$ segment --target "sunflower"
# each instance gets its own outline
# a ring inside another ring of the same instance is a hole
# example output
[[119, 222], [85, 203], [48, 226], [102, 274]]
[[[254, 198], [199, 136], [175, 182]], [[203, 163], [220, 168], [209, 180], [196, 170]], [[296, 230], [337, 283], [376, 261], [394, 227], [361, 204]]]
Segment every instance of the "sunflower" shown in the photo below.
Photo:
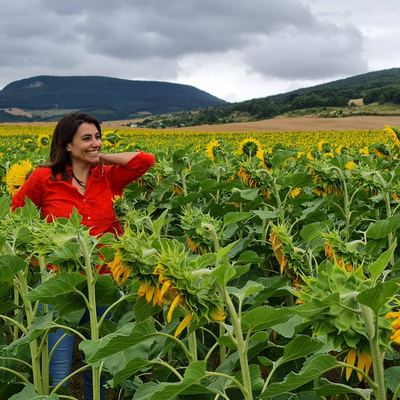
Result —
[[223, 221], [210, 216], [210, 214], [205, 214], [188, 206], [181, 217], [181, 226], [185, 233], [185, 235], [188, 245], [192, 252], [199, 254], [203, 254], [211, 252], [214, 247], [214, 243], [213, 236], [209, 229], [203, 225], [212, 225], [217, 233], [222, 229]]
[[[108, 264], [108, 268], [111, 270], [114, 280], [116, 281], [118, 285], [120, 285], [124, 284], [129, 276], [130, 272], [130, 268], [127, 268], [123, 266], [127, 263], [126, 262], [122, 261], [120, 257], [120, 253], [118, 250], [115, 255], [114, 260]], [[123, 276], [122, 281], [120, 281], [120, 276]]]
[[350, 161], [345, 165], [345, 169], [351, 170], [357, 165], [354, 161]]
[[[261, 143], [256, 139], [254, 138], [246, 138], [239, 143], [239, 148], [238, 146], [237, 154], [240, 155], [245, 154], [249, 156], [253, 156], [254, 155], [260, 158], [260, 157], [262, 150], [263, 152]], [[264, 159], [262, 155], [262, 160]]]
[[323, 187], [315, 187], [313, 190], [313, 192], [317, 195], [321, 197], [327, 197], [328, 193], [326, 192], [325, 191]]
[[377, 144], [375, 148], [374, 147], [374, 152], [379, 158], [383, 158], [388, 160], [389, 162], [390, 160], [390, 154], [388, 146], [380, 144]]
[[332, 262], [336, 262], [340, 268], [345, 268], [346, 272], [351, 272], [353, 269], [353, 259], [358, 259], [359, 255], [355, 251], [351, 252], [348, 249], [345, 243], [340, 236], [339, 232], [335, 231], [330, 232], [326, 232], [322, 233], [322, 237], [326, 240], [324, 245], [325, 249], [325, 254]]
[[218, 140], [214, 139], [213, 139], [207, 144], [206, 149], [206, 151], [205, 151], [208, 158], [212, 160], [214, 163], [215, 159], [215, 152], [216, 148], [220, 147], [220, 144]]
[[359, 150], [359, 154], [367, 155], [367, 156], [369, 155], [369, 151], [368, 147], [363, 147], [365, 148], [360, 148]]
[[342, 194], [341, 187], [340, 189], [341, 184], [340, 177], [329, 169], [329, 164], [323, 163], [310, 163], [311, 168], [310, 173], [313, 178], [313, 182], [318, 186], [313, 190], [317, 195], [326, 197], [329, 194], [334, 194], [338, 197]]
[[5, 181], [7, 185], [7, 191], [13, 196], [25, 182], [32, 171], [33, 170], [33, 166], [29, 160], [25, 160], [20, 163], [17, 163], [11, 166], [7, 173]]
[[280, 266], [280, 270], [281, 274], [289, 269], [288, 263], [288, 259], [287, 258], [282, 251], [282, 242], [278, 235], [274, 232], [272, 232], [270, 236], [270, 239], [275, 256]]
[[393, 331], [393, 335], [389, 338], [395, 342], [395, 343], [400, 344], [400, 312], [390, 312], [386, 314], [386, 319], [395, 319], [391, 324], [392, 329]]
[[257, 179], [250, 176], [248, 172], [242, 167], [241, 167], [238, 173], [238, 176], [241, 178], [245, 185], [249, 187], [250, 188], [255, 187], [253, 188], [257, 188], [261, 187], [261, 183], [257, 181]]
[[393, 185], [393, 192], [392, 194], [393, 200], [398, 201], [400, 201], [400, 182], [397, 182], [397, 183]]
[[400, 147], [400, 129], [393, 126], [384, 125], [385, 127], [386, 128], [382, 131], [389, 133], [393, 140], [396, 146]]
[[347, 153], [347, 148], [343, 145], [341, 145], [339, 146], [335, 149], [335, 152], [338, 154], [342, 154]]
[[50, 137], [48, 135], [44, 134], [40, 134], [37, 139], [37, 145], [40, 147], [44, 148], [48, 148], [50, 145]]
[[162, 241], [158, 258], [158, 262], [152, 273], [152, 278], [151, 283], [143, 282], [139, 289], [138, 298], [145, 296], [146, 302], [161, 306], [170, 304], [166, 319], [169, 324], [172, 320], [174, 310], [178, 307], [186, 314], [185, 318], [181, 321], [175, 332], [175, 337], [179, 335], [188, 325], [194, 317], [198, 322], [203, 317], [210, 321], [221, 321], [226, 318], [221, 308], [222, 304], [212, 280], [204, 279], [198, 275], [197, 276], [190, 274], [200, 267], [197, 260], [191, 261], [182, 244], [176, 241], [169, 242]]
[[318, 142], [317, 146], [318, 150], [322, 152], [323, 150], [324, 144], [326, 144], [326, 142], [322, 140], [319, 142]]
[[292, 189], [289, 194], [291, 198], [296, 198], [302, 191], [302, 189], [297, 187], [296, 187]]

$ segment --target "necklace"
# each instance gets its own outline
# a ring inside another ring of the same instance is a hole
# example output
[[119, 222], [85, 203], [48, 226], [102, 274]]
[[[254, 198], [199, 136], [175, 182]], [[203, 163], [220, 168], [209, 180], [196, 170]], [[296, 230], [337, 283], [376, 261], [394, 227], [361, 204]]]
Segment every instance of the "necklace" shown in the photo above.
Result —
[[73, 177], [80, 186], [85, 190], [86, 188], [86, 186], [83, 182], [76, 178], [76, 177], [72, 171], [72, 175]]

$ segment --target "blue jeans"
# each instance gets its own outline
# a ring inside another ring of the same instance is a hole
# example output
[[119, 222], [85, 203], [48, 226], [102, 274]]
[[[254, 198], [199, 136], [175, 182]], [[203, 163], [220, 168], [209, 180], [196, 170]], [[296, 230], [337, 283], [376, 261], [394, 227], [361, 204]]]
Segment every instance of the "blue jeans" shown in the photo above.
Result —
[[[60, 343], [54, 352], [49, 365], [49, 372], [53, 379], [53, 385], [55, 386], [71, 373], [72, 360], [75, 337], [73, 333], [72, 335], [67, 335]], [[84, 380], [84, 400], [93, 400], [93, 393], [92, 370], [89, 369], [82, 372]], [[48, 336], [48, 341], [49, 353], [56, 343], [65, 333], [61, 328], [55, 333], [50, 333]], [[107, 380], [104, 375], [101, 375], [100, 381], [101, 399], [105, 400], [106, 390], [105, 385]], [[89, 322], [89, 313], [87, 309], [80, 322], [81, 326]], [[104, 306], [97, 306], [97, 316], [102, 316], [108, 307]], [[112, 314], [108, 314], [106, 318], [110, 319]], [[69, 381], [63, 384], [68, 387]]]

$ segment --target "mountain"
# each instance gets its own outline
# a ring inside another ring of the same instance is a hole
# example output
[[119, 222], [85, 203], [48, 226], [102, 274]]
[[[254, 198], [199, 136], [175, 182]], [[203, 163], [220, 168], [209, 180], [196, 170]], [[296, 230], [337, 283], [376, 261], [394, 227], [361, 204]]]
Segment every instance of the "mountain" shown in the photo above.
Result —
[[[67, 77], [45, 76], [38, 76], [10, 83], [0, 91], [0, 108], [17, 108], [25, 110], [78, 110], [90, 113], [101, 120], [111, 120], [124, 119], [140, 113], [147, 114], [157, 114], [196, 109], [203, 107], [218, 106], [226, 102], [192, 86], [165, 82], [145, 81], [137, 81], [97, 76], [75, 76]], [[32, 119], [45, 119], [38, 116], [47, 114], [38, 112]], [[15, 115], [9, 118], [15, 120]], [[5, 118], [2, 112], [1, 119]]]
[[371, 72], [311, 87], [298, 89], [290, 92], [250, 100], [237, 103], [229, 103], [219, 106], [201, 108], [197, 113], [180, 112], [165, 116], [152, 116], [138, 125], [148, 127], [169, 127], [208, 125], [260, 120], [273, 118], [277, 116], [296, 116], [309, 115], [328, 118], [343, 117], [354, 115], [391, 115], [391, 111], [397, 116], [400, 108], [400, 67], [391, 69]]
[[291, 111], [319, 107], [346, 107], [350, 100], [362, 98], [364, 104], [370, 104], [374, 102], [400, 104], [400, 68], [394, 68], [392, 69], [371, 72], [307, 88], [304, 88], [285, 93], [252, 100], [239, 103], [230, 106], [232, 112], [239, 111], [245, 111], [258, 119], [269, 118]]

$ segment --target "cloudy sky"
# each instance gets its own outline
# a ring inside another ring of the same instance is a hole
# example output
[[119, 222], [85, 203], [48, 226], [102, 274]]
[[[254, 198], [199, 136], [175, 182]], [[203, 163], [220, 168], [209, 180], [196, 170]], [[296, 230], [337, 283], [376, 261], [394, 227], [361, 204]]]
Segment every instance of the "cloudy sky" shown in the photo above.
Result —
[[13, 81], [40, 75], [66, 76], [71, 75], [100, 75], [127, 79], [167, 81], [192, 85], [227, 101], [236, 102], [279, 93], [377, 70], [400, 67], [400, 0], [164, 0], [0, 0], [0, 89]]

